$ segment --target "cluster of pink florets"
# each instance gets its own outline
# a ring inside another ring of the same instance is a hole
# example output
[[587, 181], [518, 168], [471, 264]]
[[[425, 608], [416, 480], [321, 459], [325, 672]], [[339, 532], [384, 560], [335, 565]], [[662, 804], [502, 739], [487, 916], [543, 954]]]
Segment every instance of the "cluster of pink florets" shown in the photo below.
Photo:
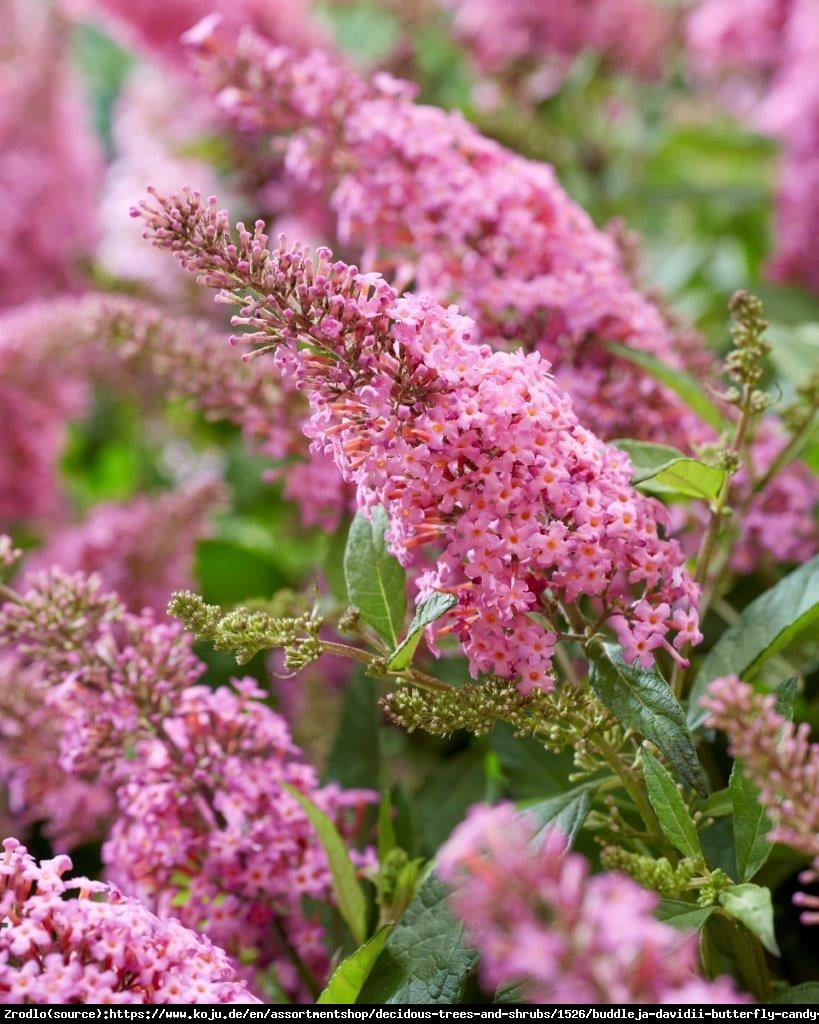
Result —
[[22, 290], [29, 298], [50, 295], [78, 286], [81, 263], [88, 258], [96, 241], [96, 196], [103, 170], [100, 148], [88, 118], [65, 52], [67, 27], [56, 13], [45, 6], [32, 8], [25, 0], [1, 0], [0, 16], [3, 26], [3, 45], [0, 51], [0, 193], [3, 197], [3, 212], [0, 221], [0, 307], [15, 303]]
[[455, 915], [464, 921], [468, 941], [479, 949], [481, 981], [489, 992], [502, 985], [521, 984], [525, 1001], [547, 1003], [744, 1003], [728, 978], [709, 983], [696, 976], [697, 940], [653, 918], [658, 898], [625, 876], [609, 872], [591, 877], [585, 857], [568, 851], [568, 843], [559, 830], [541, 830], [536, 821], [507, 804], [494, 807], [475, 807], [438, 854], [437, 872], [453, 890], [450, 901]]
[[[420, 597], [443, 590], [459, 597], [447, 627], [458, 635], [473, 671], [521, 678], [522, 687], [549, 687], [551, 660], [562, 608], [586, 595], [599, 603], [601, 623], [615, 614], [630, 624], [633, 607], [630, 588], [663, 615], [653, 625], [657, 643], [676, 653], [665, 638], [670, 629], [687, 628], [698, 597], [677, 544], [661, 537], [657, 525], [665, 520], [664, 507], [631, 488], [629, 459], [579, 425], [568, 396], [554, 383], [540, 354], [496, 353], [473, 342], [474, 322], [430, 300], [410, 295], [400, 298], [378, 274], [363, 275], [319, 249], [315, 263], [297, 246], [270, 251], [259, 224], [254, 235], [240, 227], [238, 246], [231, 238], [227, 216], [192, 192], [142, 205], [149, 235], [212, 287], [233, 287], [243, 277], [264, 299], [247, 299], [244, 286], [235, 301], [243, 309], [233, 323], [253, 328], [242, 340], [277, 348], [278, 369], [308, 394], [314, 412], [307, 429], [315, 449], [330, 454], [345, 478], [356, 485], [359, 507], [385, 506], [391, 522], [391, 546], [403, 564], [424, 570], [418, 578]], [[546, 621], [532, 621], [534, 611]]]
[[[320, 924], [302, 909], [301, 896], [332, 902], [331, 877], [325, 854], [302, 808], [282, 786], [290, 783], [323, 810], [348, 838], [359, 833], [362, 811], [372, 799], [372, 793], [319, 786], [315, 771], [304, 763], [283, 719], [268, 707], [254, 679], [213, 690], [197, 683], [205, 668], [191, 651], [190, 640], [176, 624], [160, 623], [147, 611], [138, 616], [129, 613], [94, 580], [55, 571], [33, 576], [21, 602], [0, 605], [0, 640], [25, 663], [34, 667], [29, 681], [38, 685], [44, 707], [59, 726], [49, 731], [62, 775], [102, 786], [113, 798], [112, 824], [102, 853], [113, 881], [164, 917], [172, 915], [205, 932], [239, 961], [254, 950], [253, 971], [274, 969], [279, 986], [293, 996], [305, 995], [304, 981], [284, 951], [283, 936], [320, 983], [329, 967]], [[369, 853], [358, 857], [362, 866], [369, 863]]]
[[[445, 303], [454, 300], [475, 322], [471, 340], [498, 348], [522, 347], [543, 354], [586, 425], [605, 440], [623, 437], [665, 442], [689, 452], [715, 440], [712, 432], [669, 389], [610, 350], [609, 341], [648, 353], [671, 367], [710, 377], [715, 369], [699, 338], [693, 346], [632, 283], [616, 238], [596, 228], [586, 213], [565, 194], [549, 165], [525, 159], [484, 137], [459, 115], [413, 102], [414, 87], [382, 74], [367, 82], [334, 56], [318, 50], [304, 55], [273, 46], [248, 30], [237, 36], [216, 20], [208, 20], [189, 35], [189, 43], [219, 109], [233, 128], [252, 140], [287, 137], [287, 169], [303, 186], [328, 199], [337, 212], [337, 231], [343, 243], [361, 252], [364, 266], [375, 266]], [[758, 494], [751, 502], [753, 530], [736, 542], [736, 565], [758, 557], [760, 544], [776, 559], [782, 550], [780, 516], [787, 515], [795, 541], [786, 554], [789, 559], [809, 557], [816, 549], [813, 509], [818, 495], [815, 477], [796, 465], [785, 468], [773, 482], [774, 495]], [[760, 462], [769, 457], [770, 445], [761, 443]], [[290, 493], [298, 500], [310, 492], [296, 487]]]
[[596, 229], [588, 215], [565, 194], [550, 166], [525, 159], [484, 137], [460, 115], [413, 102], [414, 87], [382, 74], [367, 82], [333, 56], [319, 51], [303, 55], [267, 43], [247, 30], [237, 37], [217, 22], [209, 21], [189, 36], [204, 76], [226, 118], [246, 136], [288, 135], [287, 166], [291, 174], [318, 194], [331, 194], [341, 241], [361, 252], [363, 264], [385, 270], [446, 302], [454, 299], [476, 323], [473, 341], [539, 351], [551, 362], [559, 381], [579, 400], [587, 426], [606, 437], [641, 437], [690, 444], [698, 435], [697, 421], [666, 388], [612, 355], [603, 342], [615, 341], [649, 352], [673, 366], [683, 367], [670, 330], [658, 310], [632, 286], [614, 237]]
[[258, 1003], [223, 952], [174, 919], [159, 919], [139, 903], [123, 896], [112, 886], [80, 877], [69, 879], [63, 877], [72, 865], [66, 855], [37, 863], [15, 839], [5, 839], [0, 866], [0, 1003], [129, 1003], [146, 1004], [189, 1003]]
[[[819, 780], [819, 744], [810, 742], [811, 727], [809, 723], [795, 725], [776, 711], [776, 696], [757, 692], [735, 675], [714, 679], [701, 703], [709, 711], [709, 724], [728, 733], [730, 753], [742, 764], [742, 772], [759, 788], [759, 799], [775, 824], [767, 839], [788, 845], [812, 858], [814, 866], [801, 874], [802, 883], [809, 884], [819, 881], [819, 800], [816, 793]], [[802, 918], [806, 924], [819, 924], [819, 896], [799, 892], [793, 901], [805, 908]]]
[[26, 561], [26, 572], [36, 572], [56, 566], [68, 573], [98, 574], [106, 589], [122, 595], [133, 612], [147, 607], [162, 613], [172, 592], [189, 586], [195, 545], [206, 533], [208, 516], [225, 495], [218, 481], [208, 479], [164, 493], [153, 499], [143, 495], [124, 503], [106, 503], [95, 506], [80, 524], [63, 527], [50, 536], [47, 543]]

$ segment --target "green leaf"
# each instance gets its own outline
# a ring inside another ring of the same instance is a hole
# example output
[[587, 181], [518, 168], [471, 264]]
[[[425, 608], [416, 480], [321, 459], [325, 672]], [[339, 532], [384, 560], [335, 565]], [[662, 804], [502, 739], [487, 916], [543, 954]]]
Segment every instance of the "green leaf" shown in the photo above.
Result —
[[650, 801], [664, 833], [669, 840], [683, 856], [695, 859], [703, 856], [696, 828], [680, 793], [672, 777], [664, 767], [648, 750], [644, 749], [642, 753], [643, 770]]
[[705, 816], [714, 818], [727, 816], [733, 814], [733, 806], [729, 789], [727, 787], [709, 795], [707, 799], [703, 801], [699, 808]]
[[705, 658], [693, 685], [690, 698], [688, 718], [691, 729], [701, 725], [707, 717], [707, 712], [698, 704], [713, 679], [734, 673], [743, 678], [750, 676], [761, 664], [819, 621], [819, 554], [790, 574], [747, 606], [736, 623], [726, 630]]
[[566, 836], [570, 845], [572, 845], [589, 812], [591, 805], [591, 790], [594, 784], [585, 784], [562, 795], [537, 803], [525, 806], [522, 810], [527, 816], [533, 817], [537, 822], [537, 830], [533, 836], [533, 845], [540, 845], [546, 829], [557, 828]]
[[382, 714], [378, 706], [378, 694], [376, 681], [358, 671], [349, 679], [343, 695], [338, 723], [323, 779], [336, 781], [346, 788], [367, 788], [377, 784], [381, 770], [380, 737]]
[[316, 1000], [317, 1004], [354, 1004], [376, 961], [380, 955], [392, 930], [390, 925], [381, 929], [370, 939], [349, 956], [341, 962], [330, 978], [327, 985]]
[[693, 932], [701, 930], [716, 908], [714, 906], [702, 907], [681, 901], [666, 899], [661, 899], [654, 916], [659, 920], [683, 931]]
[[629, 455], [635, 477], [644, 474], [648, 475], [666, 465], [677, 460], [685, 458], [684, 453], [677, 449], [667, 445], [629, 439], [618, 439], [612, 442], [616, 447]]
[[371, 971], [358, 999], [359, 1004], [405, 1004], [422, 1003], [442, 1005], [462, 1001], [466, 981], [477, 963], [477, 952], [464, 946], [464, 926], [453, 918], [448, 905], [448, 888], [432, 874], [425, 881], [386, 941], [384, 949]]
[[404, 571], [395, 557], [389, 553], [385, 537], [389, 524], [385, 509], [374, 507], [370, 521], [359, 511], [350, 527], [344, 559], [344, 571], [350, 603], [360, 609], [363, 619], [378, 632], [381, 637], [395, 647], [402, 629], [406, 608], [406, 585]]
[[770, 890], [765, 887], [749, 883], [734, 886], [719, 895], [720, 902], [728, 914], [757, 936], [765, 949], [778, 957], [780, 953], [775, 938], [773, 922], [773, 909]]
[[640, 490], [660, 496], [677, 496], [688, 497], [710, 502], [715, 500], [722, 489], [726, 476], [724, 470], [693, 458], [677, 458], [653, 469], [635, 473], [631, 483]]
[[760, 790], [745, 776], [743, 763], [739, 760], [734, 763], [729, 782], [729, 788], [734, 812], [733, 825], [738, 877], [741, 882], [750, 881], [767, 860], [772, 848], [766, 837], [772, 826], [764, 807], [759, 802]]
[[807, 982], [795, 986], [791, 986], [776, 993], [772, 1000], [774, 1004], [808, 1004], [810, 1005], [819, 1003], [819, 982]]
[[425, 629], [432, 623], [441, 617], [457, 603], [457, 599], [453, 594], [435, 593], [428, 598], [419, 605], [403, 639], [395, 649], [389, 660], [388, 666], [389, 670], [398, 671], [403, 670], [410, 664]]
[[328, 860], [335, 894], [340, 913], [357, 943], [362, 946], [366, 937], [367, 903], [345, 844], [332, 821], [303, 794], [290, 784], [282, 782], [282, 787], [300, 804], [319, 838]]
[[513, 727], [505, 723], [498, 723], [489, 735], [490, 746], [499, 758], [510, 796], [516, 800], [536, 800], [561, 794], [570, 790], [572, 786], [568, 779], [574, 769], [573, 751], [551, 752], [529, 737], [516, 737]]
[[793, 712], [798, 686], [798, 676], [793, 676], [780, 682], [774, 689], [774, 693], [776, 697], [775, 706], [776, 712], [782, 717], [789, 720], [793, 719]]
[[711, 502], [718, 496], [725, 479], [725, 471], [688, 456], [670, 446], [626, 439], [614, 441], [615, 446], [627, 453], [631, 459], [633, 470], [632, 484], [644, 491], [662, 496], [691, 497]]
[[468, 807], [485, 799], [487, 786], [484, 748], [480, 745], [471, 747], [440, 762], [433, 772], [428, 775], [416, 796], [416, 803], [420, 816], [420, 832], [423, 843], [422, 853], [433, 854], [464, 816]]
[[722, 431], [727, 425], [726, 420], [719, 408], [706, 394], [697, 380], [679, 369], [668, 366], [649, 353], [611, 342], [607, 346], [614, 353], [639, 367], [675, 392], [703, 421], [711, 426], [717, 431]]
[[656, 669], [644, 669], [638, 664], [628, 665], [622, 658], [619, 647], [612, 643], [600, 643], [591, 654], [590, 682], [598, 698], [621, 724], [640, 733], [661, 751], [684, 781], [705, 795], [704, 779], [682, 709], [666, 682]]
[[777, 323], [769, 325], [766, 335], [772, 346], [770, 357], [778, 372], [796, 386], [802, 384], [819, 365], [819, 323], [803, 323], [796, 325], [786, 325]]

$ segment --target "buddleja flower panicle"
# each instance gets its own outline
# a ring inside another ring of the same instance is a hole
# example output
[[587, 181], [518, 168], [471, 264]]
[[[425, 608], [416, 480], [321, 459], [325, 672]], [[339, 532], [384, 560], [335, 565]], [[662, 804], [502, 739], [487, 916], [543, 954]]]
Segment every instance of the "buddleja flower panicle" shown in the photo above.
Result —
[[[657, 646], [680, 658], [666, 636], [673, 629], [695, 637], [697, 588], [687, 576], [678, 544], [659, 536], [666, 510], [630, 487], [631, 470], [626, 455], [602, 443], [578, 422], [568, 397], [557, 386], [539, 354], [497, 353], [472, 343], [473, 321], [424, 297], [399, 296], [378, 274], [363, 275], [319, 249], [314, 262], [305, 249], [285, 245], [268, 253], [261, 228], [253, 238], [241, 228], [238, 247], [228, 241], [227, 217], [192, 191], [142, 204], [148, 236], [218, 288], [233, 278], [233, 300], [245, 303], [240, 321], [254, 329], [249, 338], [271, 352], [280, 374], [293, 379], [309, 398], [313, 414], [306, 428], [314, 450], [330, 454], [344, 477], [356, 485], [359, 508], [382, 504], [389, 513], [391, 548], [405, 566], [418, 568], [419, 599], [439, 590], [459, 597], [448, 622], [469, 656], [471, 672], [519, 679], [522, 692], [551, 686], [550, 666], [563, 605], [574, 605], [583, 594], [599, 601], [625, 646], [626, 657], [651, 665]], [[533, 622], [530, 611], [546, 614], [553, 628]], [[426, 548], [437, 551], [435, 569], [426, 568]], [[643, 595], [635, 602], [627, 595], [631, 584]], [[247, 288], [257, 296], [245, 302]]]

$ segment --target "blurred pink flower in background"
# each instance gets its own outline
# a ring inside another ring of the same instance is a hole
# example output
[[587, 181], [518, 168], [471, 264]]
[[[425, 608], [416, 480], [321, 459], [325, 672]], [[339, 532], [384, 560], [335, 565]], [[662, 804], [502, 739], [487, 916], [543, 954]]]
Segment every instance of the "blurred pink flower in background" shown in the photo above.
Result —
[[819, 227], [819, 0], [703, 0], [688, 18], [688, 43], [693, 67], [707, 81], [717, 83], [728, 108], [749, 119], [753, 126], [778, 140], [782, 149], [774, 222], [775, 248], [768, 267], [776, 280], [800, 283], [819, 292], [819, 249], [815, 241]]
[[74, 288], [83, 281], [83, 263], [91, 259], [97, 238], [96, 206], [103, 169], [101, 151], [67, 55], [67, 24], [45, 4], [33, 4], [24, 0], [0, 0], [0, 193], [3, 197], [3, 213], [0, 219], [0, 307]]

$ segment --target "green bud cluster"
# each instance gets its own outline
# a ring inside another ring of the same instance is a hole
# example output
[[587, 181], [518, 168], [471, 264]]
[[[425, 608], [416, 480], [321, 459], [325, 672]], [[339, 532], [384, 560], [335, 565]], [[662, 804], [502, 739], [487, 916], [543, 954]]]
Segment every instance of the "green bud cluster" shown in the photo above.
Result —
[[749, 410], [756, 413], [763, 412], [770, 402], [764, 391], [758, 389], [764, 374], [763, 360], [772, 347], [762, 337], [769, 324], [763, 317], [763, 305], [757, 297], [745, 291], [739, 291], [734, 294], [729, 305], [732, 317], [731, 335], [734, 347], [726, 359], [726, 368], [729, 375], [742, 389], [731, 388], [724, 397], [733, 404], [741, 404], [743, 393], [750, 389], [747, 399]]
[[224, 614], [220, 606], [205, 603], [201, 596], [188, 591], [173, 593], [168, 606], [168, 613], [179, 619], [197, 639], [210, 642], [216, 650], [232, 652], [238, 664], [245, 664], [260, 651], [279, 647], [285, 651], [285, 663], [288, 668], [298, 669], [318, 658], [321, 653], [321, 646], [317, 636], [324, 622], [311, 611], [295, 616], [277, 617], [262, 609], [252, 611], [242, 606]]
[[707, 880], [700, 888], [697, 901], [700, 906], [709, 906], [717, 902], [721, 893], [731, 888], [734, 884], [730, 877], [721, 869], [717, 868], [712, 871]]
[[381, 703], [392, 721], [411, 732], [419, 728], [434, 735], [446, 736], [458, 730], [466, 730], [477, 735], [486, 735], [498, 720], [510, 722], [520, 734], [532, 733], [544, 713], [549, 711], [549, 695], [537, 690], [526, 696], [521, 695], [515, 684], [507, 680], [490, 679], [476, 683], [468, 683], [449, 692], [426, 691], [407, 684], [400, 684], [397, 689], [382, 699]]
[[689, 858], [682, 859], [674, 868], [666, 857], [657, 858], [629, 851], [620, 847], [608, 846], [601, 851], [601, 864], [608, 870], [619, 870], [628, 875], [643, 886], [656, 892], [665, 899], [679, 899], [684, 896], [697, 871], [698, 865]]

